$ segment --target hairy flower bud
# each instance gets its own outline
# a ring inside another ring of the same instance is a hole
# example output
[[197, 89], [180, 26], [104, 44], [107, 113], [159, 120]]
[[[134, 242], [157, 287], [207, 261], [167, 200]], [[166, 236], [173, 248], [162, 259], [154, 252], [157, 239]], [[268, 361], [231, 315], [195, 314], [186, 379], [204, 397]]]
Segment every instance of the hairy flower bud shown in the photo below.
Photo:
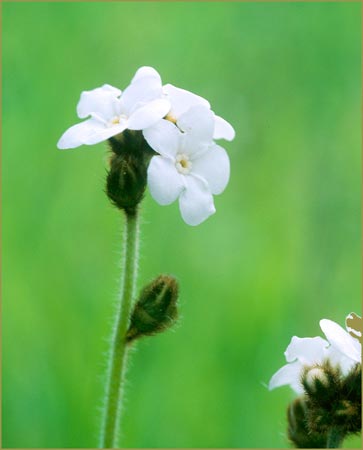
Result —
[[178, 285], [176, 280], [172, 276], [166, 275], [160, 275], [143, 289], [131, 315], [130, 324], [126, 339], [130, 342], [142, 336], [158, 334], [171, 327], [175, 322], [177, 318]]
[[324, 448], [326, 445], [327, 434], [323, 434], [311, 433], [307, 425], [307, 406], [304, 397], [299, 397], [292, 402], [288, 407], [287, 413], [288, 425], [288, 437], [292, 444], [297, 448]]
[[[361, 364], [355, 365], [347, 375], [343, 375], [339, 367], [334, 367], [327, 361], [318, 368], [308, 369], [303, 373], [302, 382], [306, 394], [307, 416], [307, 423], [310, 430], [317, 433], [326, 433], [333, 429], [343, 438], [349, 434], [361, 431]], [[309, 372], [319, 370], [319, 377], [312, 377]]]
[[312, 392], [316, 392], [319, 390], [320, 386], [326, 387], [328, 385], [329, 381], [325, 372], [323, 368], [316, 366], [317, 367], [306, 368], [304, 372], [303, 373], [303, 383], [304, 383], [308, 386], [311, 391]]
[[147, 180], [147, 168], [151, 157], [154, 153], [150, 148], [140, 132], [126, 130], [125, 132], [113, 138], [109, 139], [110, 146], [113, 153], [110, 160], [110, 169], [107, 176], [106, 187], [107, 194], [113, 204], [128, 213], [133, 212], [142, 199], [146, 188]]

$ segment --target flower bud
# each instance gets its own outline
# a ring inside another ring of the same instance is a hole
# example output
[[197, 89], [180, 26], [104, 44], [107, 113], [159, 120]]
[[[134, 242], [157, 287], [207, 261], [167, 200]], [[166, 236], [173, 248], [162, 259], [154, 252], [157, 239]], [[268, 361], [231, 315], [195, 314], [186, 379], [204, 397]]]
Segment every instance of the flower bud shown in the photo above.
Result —
[[302, 378], [302, 382], [306, 394], [307, 418], [307, 424], [311, 432], [318, 433], [327, 433], [333, 428], [343, 439], [347, 434], [355, 433], [361, 430], [361, 365], [358, 364], [352, 368], [348, 374], [343, 374], [340, 368], [332, 366], [328, 360], [320, 366], [306, 369]]
[[112, 203], [117, 207], [128, 213], [134, 212], [137, 206], [142, 200], [146, 187], [147, 181], [147, 168], [153, 152], [150, 148], [140, 132], [126, 130], [121, 134], [108, 140], [113, 153], [110, 160], [110, 169], [107, 175], [106, 188], [106, 192]]
[[111, 159], [111, 167], [108, 173], [106, 187], [108, 196], [115, 206], [127, 212], [134, 211], [143, 198], [146, 186], [146, 172], [136, 159], [130, 155], [125, 157], [123, 156], [113, 155]]
[[305, 378], [305, 382], [313, 392], [314, 391], [318, 390], [320, 385], [327, 387], [325, 386], [327, 386], [329, 382], [326, 374], [322, 368], [320, 367], [313, 367], [305, 371], [304, 376]]
[[312, 433], [307, 426], [307, 406], [304, 397], [299, 397], [292, 402], [288, 407], [287, 413], [288, 425], [288, 437], [292, 444], [297, 448], [324, 448], [326, 445], [327, 434]]
[[178, 287], [177, 281], [172, 277], [168, 275], [160, 275], [143, 289], [131, 315], [130, 323], [126, 338], [128, 343], [142, 336], [157, 334], [171, 327], [176, 321], [178, 312], [177, 311]]
[[339, 388], [342, 374], [339, 366], [333, 367], [327, 359], [323, 364], [314, 366], [307, 366], [302, 374], [301, 381], [308, 399], [317, 402], [330, 402]]

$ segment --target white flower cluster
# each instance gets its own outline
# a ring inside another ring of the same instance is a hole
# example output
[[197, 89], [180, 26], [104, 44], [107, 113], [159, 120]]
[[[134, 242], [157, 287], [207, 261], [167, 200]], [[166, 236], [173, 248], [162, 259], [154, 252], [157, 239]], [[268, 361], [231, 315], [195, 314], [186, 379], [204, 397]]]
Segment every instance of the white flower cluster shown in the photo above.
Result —
[[136, 73], [129, 86], [122, 92], [117, 88], [107, 85], [82, 93], [77, 108], [78, 117], [86, 120], [69, 128], [62, 136], [58, 143], [58, 148], [63, 149], [75, 148], [83, 144], [92, 145], [108, 139], [126, 130], [142, 130], [146, 141], [159, 155], [152, 158], [148, 170], [148, 185], [152, 196], [160, 205], [167, 205], [179, 198], [180, 211], [185, 222], [190, 225], [198, 225], [215, 212], [213, 194], [220, 194], [225, 188], [229, 180], [230, 168], [228, 155], [224, 149], [215, 143], [214, 139], [232, 140], [235, 134], [234, 130], [228, 122], [213, 113], [207, 100], [192, 93], [169, 84], [163, 86], [160, 76], [156, 70], [150, 67], [141, 67]]
[[314, 367], [321, 365], [324, 361], [328, 360], [332, 366], [338, 366], [345, 376], [357, 363], [361, 364], [361, 352], [362, 350], [360, 341], [352, 336], [338, 324], [328, 319], [321, 319], [320, 326], [325, 335], [327, 340], [320, 337], [306, 338], [293, 337], [284, 354], [288, 363], [278, 370], [272, 377], [269, 383], [270, 390], [283, 385], [290, 385], [293, 390], [299, 394], [303, 393], [303, 388], [301, 382], [301, 377], [306, 367], [312, 367], [312, 375], [319, 373]]

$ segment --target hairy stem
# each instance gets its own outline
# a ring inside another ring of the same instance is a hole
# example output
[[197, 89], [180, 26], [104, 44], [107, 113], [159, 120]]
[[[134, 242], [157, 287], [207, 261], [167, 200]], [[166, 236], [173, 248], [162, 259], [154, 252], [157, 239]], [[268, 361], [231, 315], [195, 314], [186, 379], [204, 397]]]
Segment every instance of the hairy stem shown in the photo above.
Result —
[[340, 431], [335, 428], [333, 428], [329, 431], [328, 435], [326, 448], [341, 448], [344, 437]]
[[120, 303], [118, 308], [110, 356], [104, 414], [103, 425], [101, 433], [101, 439], [100, 448], [118, 448], [118, 440], [120, 417], [122, 406], [123, 385], [126, 367], [127, 349], [126, 337], [135, 289], [137, 274], [138, 252], [138, 212], [134, 211], [125, 213], [126, 219], [124, 237], [124, 249], [122, 265], [121, 290], [121, 294]]

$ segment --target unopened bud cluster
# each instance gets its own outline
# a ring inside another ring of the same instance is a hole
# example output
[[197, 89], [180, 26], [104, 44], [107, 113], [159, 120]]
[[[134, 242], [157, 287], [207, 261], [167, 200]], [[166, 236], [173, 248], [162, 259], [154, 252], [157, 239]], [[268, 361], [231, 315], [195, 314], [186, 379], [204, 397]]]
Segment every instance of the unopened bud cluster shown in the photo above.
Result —
[[333, 366], [328, 359], [323, 364], [311, 367], [306, 367], [302, 374], [301, 381], [305, 395], [295, 400], [288, 408], [288, 437], [297, 448], [320, 448], [325, 447], [329, 434], [333, 430], [340, 438], [341, 443], [346, 436], [360, 432], [361, 428], [361, 365], [357, 364], [344, 376], [339, 366]]
[[287, 433], [290, 441], [297, 448], [324, 448], [326, 445], [327, 437], [327, 433], [313, 433], [308, 427], [307, 419], [308, 411], [305, 398], [303, 397], [297, 397], [289, 406], [287, 411], [288, 427]]
[[177, 318], [178, 285], [176, 279], [168, 275], [160, 275], [143, 289], [131, 315], [130, 323], [126, 338], [128, 343], [142, 336], [153, 335], [164, 331], [172, 326], [176, 322]]
[[107, 195], [113, 204], [118, 208], [128, 213], [133, 213], [138, 205], [141, 201], [144, 195], [147, 183], [147, 170], [150, 159], [154, 153], [145, 140], [141, 132], [137, 131], [126, 130], [124, 133], [110, 139], [109, 142], [112, 153], [110, 161], [110, 168], [107, 175], [106, 188]]
[[302, 378], [302, 383], [307, 397], [308, 419], [309, 429], [315, 432], [324, 432], [333, 428], [339, 430], [341, 434], [346, 435], [352, 433], [358, 433], [361, 429], [361, 364], [356, 364], [347, 375], [343, 376], [341, 369], [337, 366], [332, 366], [330, 362], [326, 361], [319, 369], [320, 375], [312, 378], [309, 374], [310, 370], [317, 370], [315, 369], [306, 369]]

